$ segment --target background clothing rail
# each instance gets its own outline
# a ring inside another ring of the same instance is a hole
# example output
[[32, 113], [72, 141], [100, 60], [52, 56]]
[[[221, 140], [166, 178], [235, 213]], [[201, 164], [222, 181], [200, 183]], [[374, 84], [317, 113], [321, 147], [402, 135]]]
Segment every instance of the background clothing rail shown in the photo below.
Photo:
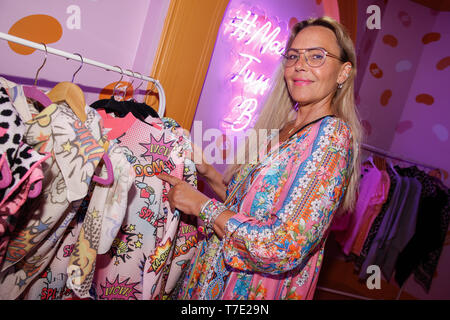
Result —
[[391, 158], [392, 159], [397, 160], [402, 162], [406, 162], [411, 164], [416, 165], [430, 169], [435, 170], [440, 170], [439, 168], [426, 164], [422, 163], [412, 160], [396, 155], [393, 154], [384, 150], [365, 144], [361, 144], [361, 148], [367, 151]]

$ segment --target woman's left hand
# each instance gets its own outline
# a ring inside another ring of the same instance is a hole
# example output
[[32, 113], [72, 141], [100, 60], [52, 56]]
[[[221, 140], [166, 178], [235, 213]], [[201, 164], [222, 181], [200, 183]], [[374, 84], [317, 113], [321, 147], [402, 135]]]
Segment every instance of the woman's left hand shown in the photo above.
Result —
[[164, 173], [155, 174], [155, 176], [164, 181], [168, 182], [172, 187], [168, 193], [168, 197], [170, 205], [172, 212], [175, 208], [186, 214], [191, 215], [198, 216], [200, 212], [202, 206], [209, 198], [186, 182], [177, 178]]

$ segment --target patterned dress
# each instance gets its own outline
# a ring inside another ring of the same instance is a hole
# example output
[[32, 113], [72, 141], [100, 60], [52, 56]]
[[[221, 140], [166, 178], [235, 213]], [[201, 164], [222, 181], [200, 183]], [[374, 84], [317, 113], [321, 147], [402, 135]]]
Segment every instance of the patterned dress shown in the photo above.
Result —
[[244, 167], [231, 181], [228, 187], [225, 205], [236, 214], [226, 223], [224, 236], [221, 241], [214, 233], [209, 232], [207, 238], [200, 242], [188, 273], [180, 287], [177, 299], [312, 299], [321, 265], [325, 242], [333, 216], [341, 201], [349, 181], [352, 159], [352, 136], [348, 125], [340, 119], [329, 116], [308, 126], [286, 141], [273, 147], [266, 157], [256, 164]]

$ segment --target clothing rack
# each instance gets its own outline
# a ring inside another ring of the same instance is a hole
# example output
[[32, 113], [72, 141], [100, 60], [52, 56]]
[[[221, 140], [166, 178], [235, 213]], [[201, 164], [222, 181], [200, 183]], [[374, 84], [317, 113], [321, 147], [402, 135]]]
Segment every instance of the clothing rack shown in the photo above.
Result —
[[393, 154], [389, 152], [366, 144], [361, 144], [361, 148], [370, 152], [379, 154], [380, 155], [393, 159], [401, 161], [427, 168], [433, 170], [439, 170], [441, 169], [427, 164], [422, 163], [412, 160], [396, 155]]
[[[399, 156], [378, 148], [365, 144], [361, 144], [361, 148], [372, 153], [375, 153], [380, 155], [386, 157], [400, 161], [405, 162], [423, 167], [431, 169], [435, 169], [440, 171], [440, 169], [426, 164], [415, 161]], [[352, 298], [360, 300], [373, 300], [373, 299], [358, 295], [346, 292], [325, 287], [317, 286], [317, 290], [328, 292], [335, 294]], [[399, 300], [403, 291], [405, 285], [407, 281], [400, 287], [395, 300]]]
[[159, 81], [150, 77], [138, 75], [138, 77], [135, 73], [126, 70], [124, 71], [117, 67], [102, 63], [91, 59], [85, 58], [78, 55], [69, 53], [61, 50], [49, 47], [39, 43], [34, 42], [21, 38], [11, 35], [6, 33], [0, 32], [0, 39], [12, 42], [46, 52], [69, 59], [77, 61], [101, 68], [106, 70], [111, 71], [132, 77], [138, 79], [144, 80], [150, 82], [154, 84], [158, 90], [159, 98], [159, 104], [158, 113], [161, 118], [165, 112], [165, 108], [166, 100], [164, 91], [162, 86]]

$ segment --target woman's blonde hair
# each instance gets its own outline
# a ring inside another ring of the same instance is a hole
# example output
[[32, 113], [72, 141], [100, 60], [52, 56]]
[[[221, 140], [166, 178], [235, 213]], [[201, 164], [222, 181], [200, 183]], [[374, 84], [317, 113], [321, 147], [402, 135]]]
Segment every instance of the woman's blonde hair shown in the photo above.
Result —
[[[290, 47], [296, 36], [300, 31], [309, 26], [323, 26], [333, 31], [336, 37], [339, 46], [341, 50], [340, 57], [345, 62], [350, 62], [352, 66], [349, 76], [343, 84], [342, 89], [337, 89], [331, 102], [332, 113], [347, 123], [350, 127], [353, 138], [353, 162], [351, 168], [350, 178], [345, 195], [340, 207], [340, 212], [351, 211], [354, 207], [359, 186], [360, 170], [360, 145], [362, 138], [362, 129], [354, 99], [354, 82], [356, 75], [356, 55], [353, 43], [346, 29], [343, 25], [331, 18], [325, 16], [318, 18], [311, 18], [300, 22], [293, 26], [286, 48]], [[284, 77], [284, 68], [281, 63], [275, 74], [271, 90], [263, 106], [257, 121], [253, 129], [257, 132], [261, 129], [277, 129], [281, 130], [289, 121], [295, 119], [296, 112], [293, 107], [295, 103], [292, 99], [288, 91]], [[233, 164], [229, 165], [224, 175], [224, 180], [227, 184], [234, 174], [238, 172], [248, 162], [250, 150], [249, 149], [249, 140], [247, 140], [237, 152], [237, 159], [241, 159]]]

